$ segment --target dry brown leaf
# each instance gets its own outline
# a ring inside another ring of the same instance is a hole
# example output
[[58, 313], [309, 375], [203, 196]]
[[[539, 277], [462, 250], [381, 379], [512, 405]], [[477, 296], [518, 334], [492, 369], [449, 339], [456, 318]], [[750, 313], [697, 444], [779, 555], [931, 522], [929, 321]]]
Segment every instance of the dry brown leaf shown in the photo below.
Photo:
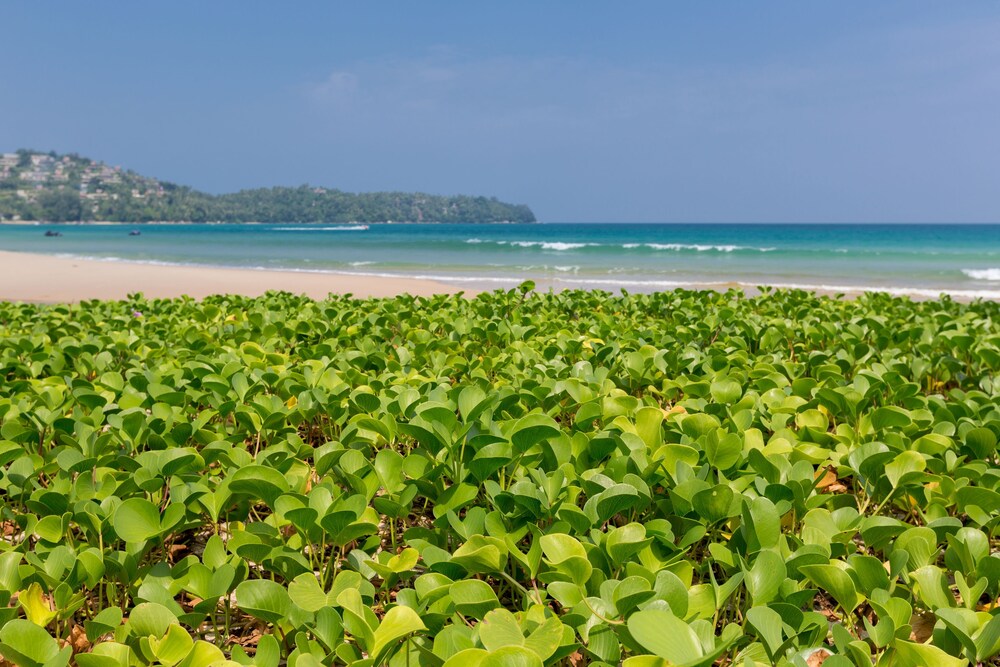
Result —
[[820, 667], [832, 654], [829, 650], [821, 648], [816, 650], [807, 658], [806, 663], [809, 667]]
[[832, 485], [838, 481], [838, 477], [834, 468], [831, 466], [826, 468], [824, 472], [816, 471], [815, 478], [819, 479], [815, 487], [819, 489], [824, 489]]
[[825, 470], [816, 472], [815, 477], [818, 480], [816, 486], [817, 490], [824, 490], [830, 493], [843, 493], [847, 491], [847, 487], [840, 481], [837, 475], [836, 470], [833, 466], [828, 466]]
[[231, 635], [230, 639], [232, 643], [239, 644], [246, 650], [249, 655], [255, 655], [257, 645], [262, 635], [260, 628], [254, 627], [250, 633], [238, 636], [236, 635]]
[[91, 644], [86, 635], [84, 628], [81, 625], [77, 624], [72, 627], [69, 638], [69, 644], [72, 648], [73, 654], [88, 652], [91, 648]]
[[920, 643], [924, 643], [931, 637], [935, 623], [935, 616], [928, 614], [915, 614], [910, 618], [911, 631], [910, 640]]

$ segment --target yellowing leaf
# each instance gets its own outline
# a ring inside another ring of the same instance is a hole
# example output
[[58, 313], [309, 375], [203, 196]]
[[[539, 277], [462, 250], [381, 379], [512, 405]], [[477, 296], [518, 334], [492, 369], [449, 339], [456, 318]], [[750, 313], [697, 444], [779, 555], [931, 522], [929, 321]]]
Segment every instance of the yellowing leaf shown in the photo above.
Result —
[[56, 612], [52, 610], [49, 603], [46, 599], [39, 584], [33, 582], [26, 591], [22, 592], [18, 598], [18, 602], [24, 610], [27, 619], [36, 625], [43, 627], [47, 626], [56, 616]]

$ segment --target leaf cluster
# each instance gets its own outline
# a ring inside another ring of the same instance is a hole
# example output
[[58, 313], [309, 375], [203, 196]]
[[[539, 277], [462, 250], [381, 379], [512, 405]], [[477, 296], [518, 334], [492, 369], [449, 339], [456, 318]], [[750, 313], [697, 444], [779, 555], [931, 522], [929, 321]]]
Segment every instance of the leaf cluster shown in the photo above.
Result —
[[281, 292], [252, 298], [98, 301], [52, 306], [0, 303], [0, 655], [18, 665], [347, 665], [496, 666], [586, 664], [643, 667], [674, 665], [958, 665], [991, 661], [1000, 653], [1000, 555], [995, 536], [1000, 517], [999, 307], [991, 302], [911, 301], [872, 293], [850, 302], [800, 292], [677, 292], [637, 295], [579, 291], [543, 294], [524, 288], [465, 297], [312, 300]]

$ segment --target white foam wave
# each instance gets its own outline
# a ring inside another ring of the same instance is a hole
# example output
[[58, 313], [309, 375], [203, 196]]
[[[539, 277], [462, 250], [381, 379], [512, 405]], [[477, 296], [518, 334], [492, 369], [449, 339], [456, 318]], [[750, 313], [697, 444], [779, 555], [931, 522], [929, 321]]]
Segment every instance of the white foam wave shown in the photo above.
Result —
[[777, 249], [773, 247], [749, 247], [730, 244], [721, 244], [717, 245], [707, 244], [688, 244], [672, 243], [666, 244], [648, 243], [644, 246], [656, 250], [668, 250], [675, 251], [692, 250], [700, 252], [705, 252], [712, 251], [729, 253], [736, 251], [745, 250], [761, 252], [770, 252]]
[[357, 267], [362, 266], [366, 266], [371, 265], [377, 263], [373, 261], [353, 261], [349, 263], [349, 265]]
[[639, 243], [633, 242], [621, 244], [607, 244], [588, 242], [527, 241], [523, 240], [494, 240], [490, 241], [477, 238], [471, 238], [464, 241], [468, 244], [492, 243], [496, 245], [522, 247], [526, 248], [537, 247], [546, 250], [566, 251], [589, 247], [619, 247], [625, 249], [631, 249], [646, 248], [659, 251], [665, 250], [670, 251], [724, 252], [728, 253], [739, 251], [762, 252], [771, 252], [778, 249], [774, 247], [754, 247], [731, 244], [693, 244], [671, 243]]
[[986, 269], [963, 269], [962, 272], [967, 276], [975, 280], [981, 280], [995, 282], [1000, 282], [1000, 268], [988, 268]]
[[[521, 247], [539, 247], [545, 250], [565, 251], [589, 247], [599, 246], [601, 244], [588, 243], [554, 242], [532, 241], [510, 241], [509, 245]], [[503, 244], [506, 242], [499, 242], [498, 243]]]
[[369, 227], [365, 225], [342, 225], [340, 226], [313, 226], [277, 227], [273, 228], [273, 231], [364, 231], [369, 229]]

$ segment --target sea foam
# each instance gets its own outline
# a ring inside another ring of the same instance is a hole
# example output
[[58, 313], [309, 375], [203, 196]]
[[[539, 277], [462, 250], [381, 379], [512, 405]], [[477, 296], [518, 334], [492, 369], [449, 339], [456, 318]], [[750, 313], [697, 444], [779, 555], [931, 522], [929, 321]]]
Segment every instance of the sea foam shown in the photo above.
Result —
[[728, 253], [739, 251], [752, 252], [771, 252], [778, 249], [774, 247], [755, 247], [730, 244], [693, 244], [671, 243], [637, 243], [611, 244], [588, 242], [526, 241], [528, 240], [485, 240], [478, 238], [469, 238], [464, 241], [468, 244], [476, 244], [491, 243], [496, 245], [529, 248], [536, 247], [545, 250], [566, 251], [589, 247], [617, 247], [630, 250], [642, 248], [659, 251], [723, 252]]
[[1000, 268], [989, 268], [985, 269], [963, 269], [962, 272], [967, 276], [975, 280], [994, 281], [1000, 281]]
[[365, 225], [341, 225], [339, 226], [311, 226], [307, 227], [303, 226], [285, 227], [287, 226], [277, 227], [273, 228], [273, 231], [358, 231], [364, 231], [370, 228]]

